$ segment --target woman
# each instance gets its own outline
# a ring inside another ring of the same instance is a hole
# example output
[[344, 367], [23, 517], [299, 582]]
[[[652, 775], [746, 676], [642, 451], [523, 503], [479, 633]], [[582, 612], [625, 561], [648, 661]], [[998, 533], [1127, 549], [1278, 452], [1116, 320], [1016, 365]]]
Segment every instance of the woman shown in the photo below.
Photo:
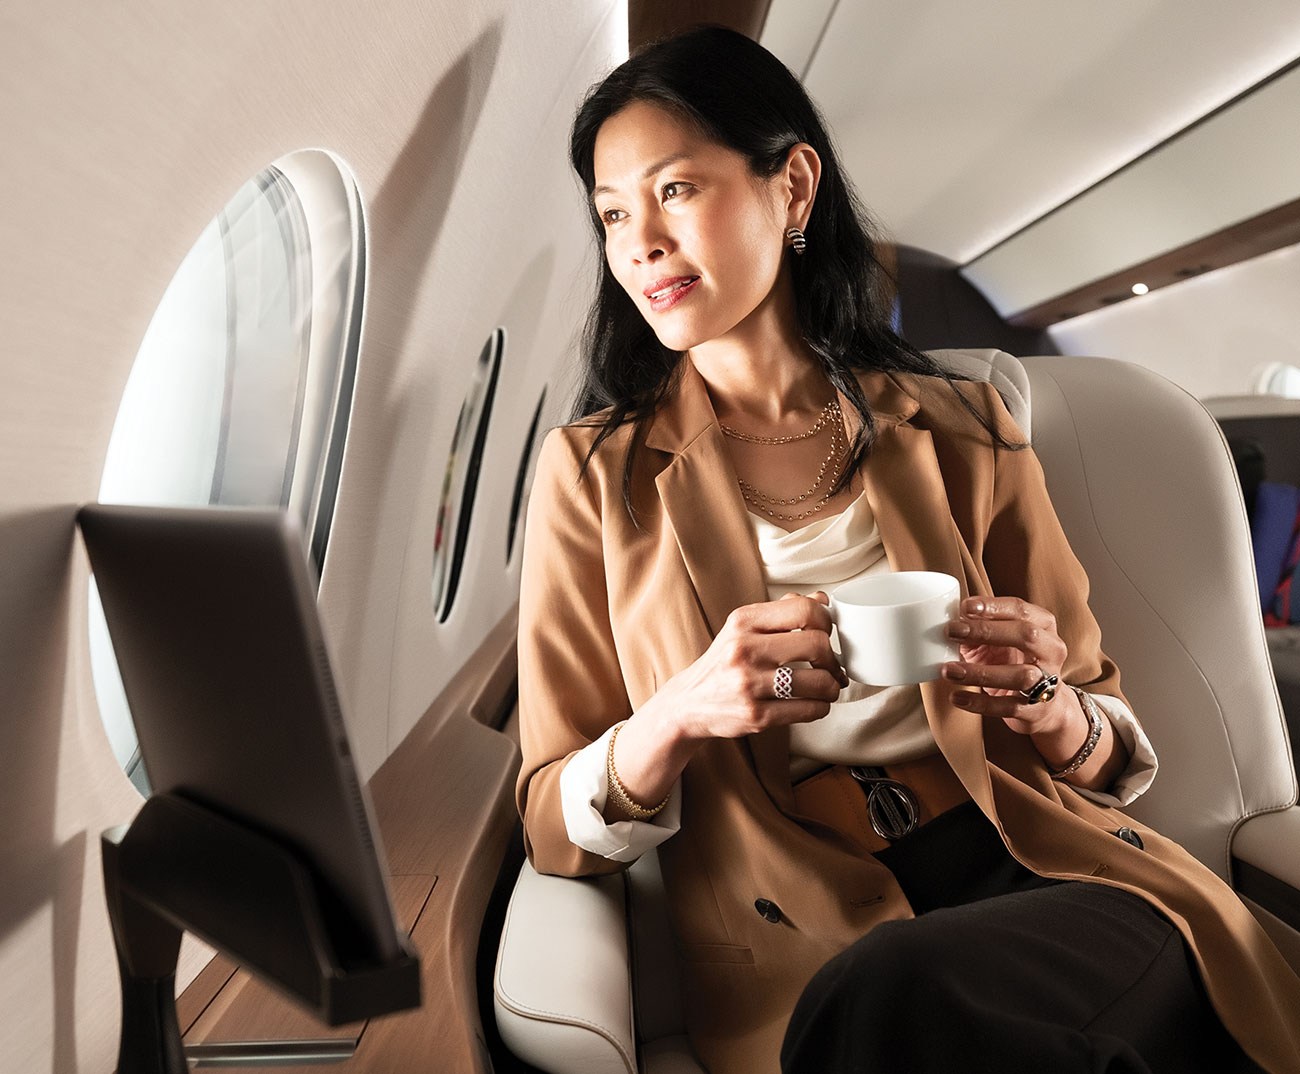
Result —
[[[1300, 1072], [1300, 983], [1229, 889], [1180, 848], [1117, 812], [1149, 783], [1155, 764], [1086, 604], [1087, 582], [1053, 515], [1038, 466], [992, 388], [953, 380], [889, 331], [870, 242], [819, 118], [796, 79], [759, 46], [732, 32], [709, 28], [660, 43], [630, 59], [591, 92], [575, 121], [571, 149], [606, 259], [587, 333], [587, 372], [575, 423], [550, 432], [540, 453], [526, 528], [519, 647], [523, 765], [517, 790], [529, 856], [538, 871], [576, 876], [614, 871], [659, 845], [693, 1045], [712, 1074], [777, 1070], [1253, 1070]], [[878, 690], [849, 682], [831, 649], [825, 587], [890, 568], [945, 571], [962, 581], [961, 615], [948, 626], [960, 654], [934, 683]], [[892, 827], [856, 789], [854, 766], [902, 783], [919, 816]]]

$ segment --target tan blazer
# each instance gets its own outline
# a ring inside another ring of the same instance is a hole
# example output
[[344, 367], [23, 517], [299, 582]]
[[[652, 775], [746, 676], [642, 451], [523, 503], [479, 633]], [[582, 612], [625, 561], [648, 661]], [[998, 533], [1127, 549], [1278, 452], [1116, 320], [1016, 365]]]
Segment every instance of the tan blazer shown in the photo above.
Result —
[[[640, 530], [628, 519], [620, 485], [630, 425], [605, 441], [580, 482], [577, 469], [597, 430], [573, 425], [551, 430], [542, 446], [527, 516], [520, 608], [519, 659], [523, 764], [517, 793], [529, 858], [541, 873], [586, 876], [625, 867], [570, 844], [562, 817], [559, 776], [566, 759], [635, 710], [706, 649], [734, 607], [768, 599], [758, 548], [704, 381], [687, 358], [675, 392], [652, 419], [631, 485]], [[785, 1023], [803, 986], [823, 963], [882, 920], [912, 916], [891, 872], [794, 808], [786, 731], [778, 728], [741, 741], [717, 740], [702, 747], [683, 773], [681, 830], [659, 848], [683, 970], [683, 1001], [691, 1040], [712, 1074], [775, 1072]], [[951, 705], [953, 685], [940, 681], [921, 686], [935, 741], [975, 801], [999, 829], [1011, 853], [1036, 873], [1112, 885], [1140, 894], [1171, 919], [1191, 943], [1214, 1004], [1249, 1055], [1275, 1074], [1300, 1074], [1300, 981], [1228, 886], [1175, 843], [1050, 779], [1029, 738]], [[1099, 629], [1087, 605], [1088, 582], [1056, 519], [1033, 451], [998, 451], [941, 379], [865, 372], [859, 378], [878, 423], [878, 439], [860, 474], [893, 570], [941, 570], [962, 579], [965, 594], [1017, 595], [1052, 610], [1070, 653], [1062, 678], [1092, 691], [1119, 696], [1119, 672], [1101, 650]], [[997, 419], [1009, 440], [1021, 438], [994, 389], [968, 383], [962, 391]], [[754, 910], [759, 897], [778, 904], [782, 921], [771, 923]], [[1144, 851], [1114, 836], [1121, 824], [1140, 831]], [[840, 403], [854, 433], [857, 412], [841, 394]]]

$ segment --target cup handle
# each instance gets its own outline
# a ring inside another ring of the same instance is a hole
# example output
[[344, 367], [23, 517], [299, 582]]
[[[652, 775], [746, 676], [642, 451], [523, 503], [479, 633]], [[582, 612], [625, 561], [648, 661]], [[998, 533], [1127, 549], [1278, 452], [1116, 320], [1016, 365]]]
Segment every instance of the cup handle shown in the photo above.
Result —
[[[838, 615], [836, 603], [833, 595], [827, 593], [828, 599], [827, 609], [831, 619], [833, 630], [838, 628]], [[843, 659], [841, 651], [836, 649], [832, 644], [831, 650], [838, 662], [843, 666]]]

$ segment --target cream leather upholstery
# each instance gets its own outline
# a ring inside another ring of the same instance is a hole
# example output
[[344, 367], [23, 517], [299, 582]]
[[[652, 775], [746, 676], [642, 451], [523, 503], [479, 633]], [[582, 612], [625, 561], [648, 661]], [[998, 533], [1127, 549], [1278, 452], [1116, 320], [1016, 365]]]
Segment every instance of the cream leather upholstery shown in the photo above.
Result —
[[1054, 357], [1023, 359], [1031, 384], [1034, 447], [1042, 461], [1054, 504], [1092, 585], [1090, 603], [1101, 625], [1104, 647], [1123, 671], [1121, 685], [1162, 759], [1156, 784], [1130, 810], [1139, 818], [1176, 839], [1227, 879], [1234, 833], [1247, 818], [1296, 803], [1296, 777], [1264, 637], [1247, 522], [1234, 467], [1218, 426], [1197, 400], [1149, 370], [1112, 360]]
[[[1264, 638], [1245, 513], [1231, 457], [1218, 427], [1201, 404], [1171, 383], [1140, 367], [1106, 359], [1046, 357], [1018, 360], [998, 351], [942, 351], [934, 355], [957, 373], [994, 383], [1035, 444], [1061, 521], [1092, 582], [1091, 604], [1103, 630], [1103, 645], [1123, 671], [1122, 685], [1162, 760], [1159, 778], [1130, 812], [1181, 842], [1211, 868], [1231, 880], [1233, 855], [1300, 891], [1300, 822], [1295, 771]], [[524, 1059], [554, 1074], [703, 1074], [685, 1041], [657, 860], [648, 854], [624, 875], [585, 882], [538, 876], [524, 863], [503, 933], [496, 975], [496, 1011], [504, 1040]], [[1300, 968], [1300, 933], [1248, 901], [1288, 957]]]
[[622, 875], [577, 880], [540, 875], [524, 862], [504, 923], [493, 986], [498, 1028], [505, 1043], [518, 1056], [548, 1071], [568, 1071], [574, 1074], [637, 1074], [636, 1046], [633, 1034], [631, 964]]

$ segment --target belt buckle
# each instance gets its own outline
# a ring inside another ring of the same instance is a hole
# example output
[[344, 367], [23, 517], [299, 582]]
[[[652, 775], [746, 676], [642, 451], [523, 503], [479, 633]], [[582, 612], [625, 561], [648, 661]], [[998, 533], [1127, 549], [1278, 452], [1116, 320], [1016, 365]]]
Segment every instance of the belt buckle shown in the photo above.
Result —
[[851, 766], [849, 770], [852, 777], [860, 783], [867, 798], [868, 819], [874, 832], [883, 839], [893, 842], [914, 831], [919, 825], [920, 810], [915, 794], [904, 784], [888, 777], [882, 767]]

